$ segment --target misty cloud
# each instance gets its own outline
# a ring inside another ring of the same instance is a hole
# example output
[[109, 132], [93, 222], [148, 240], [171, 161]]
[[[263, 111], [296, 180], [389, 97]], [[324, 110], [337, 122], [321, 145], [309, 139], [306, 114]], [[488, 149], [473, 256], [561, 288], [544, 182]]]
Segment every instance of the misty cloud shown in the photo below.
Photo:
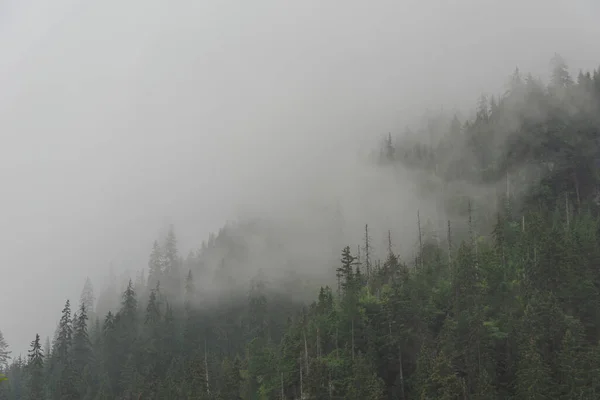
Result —
[[[183, 255], [229, 220], [252, 213], [272, 212], [298, 219], [308, 203], [341, 201], [351, 231], [369, 221], [376, 241], [390, 228], [411, 234], [416, 206], [428, 207], [405, 180], [391, 187], [392, 178], [369, 172], [358, 149], [374, 146], [380, 134], [401, 131], [428, 108], [472, 106], [481, 92], [500, 92], [514, 66], [544, 76], [550, 56], [559, 51], [575, 68], [597, 68], [594, 47], [599, 36], [598, 7], [591, 1], [461, 1], [347, 2], [231, 2], [153, 1], [53, 2], [9, 0], [0, 7], [0, 124], [0, 178], [3, 184], [1, 222], [3, 227], [0, 296], [2, 329], [7, 340], [18, 353], [29, 343], [31, 331], [50, 336], [66, 296], [76, 301], [87, 275], [100, 285], [112, 260], [118, 268], [143, 269], [153, 241], [170, 222], [176, 225]], [[397, 200], [394, 204], [378, 204], [367, 195], [374, 190], [390, 190]], [[22, 315], [37, 315], [38, 320], [24, 320]]]

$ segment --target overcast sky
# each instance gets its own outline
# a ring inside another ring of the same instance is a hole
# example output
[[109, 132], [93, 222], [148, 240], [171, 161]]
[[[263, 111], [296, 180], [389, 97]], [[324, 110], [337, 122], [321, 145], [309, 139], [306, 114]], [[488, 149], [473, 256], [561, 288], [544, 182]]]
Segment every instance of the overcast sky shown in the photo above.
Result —
[[490, 0], [301, 1], [95, 0], [0, 0], [0, 253], [0, 329], [16, 351], [24, 350], [37, 333], [51, 335], [66, 297], [77, 303], [86, 275], [100, 288], [109, 262], [134, 269], [144, 267], [152, 242], [168, 222], [176, 225], [183, 248], [195, 247], [210, 233], [264, 196], [289, 201], [312, 187], [303, 185], [304, 179], [327, 175], [332, 150], [365, 142], [365, 137], [401, 131], [407, 121], [428, 107], [465, 107], [474, 104], [480, 92], [498, 92], [517, 64], [523, 70], [545, 75], [552, 54], [559, 51], [574, 69], [600, 66], [600, 8], [595, 0]]

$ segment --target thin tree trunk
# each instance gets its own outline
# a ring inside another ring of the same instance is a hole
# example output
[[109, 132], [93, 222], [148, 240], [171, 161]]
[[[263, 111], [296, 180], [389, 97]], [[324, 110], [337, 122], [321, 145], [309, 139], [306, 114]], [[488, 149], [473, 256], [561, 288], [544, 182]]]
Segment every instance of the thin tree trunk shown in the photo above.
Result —
[[451, 230], [451, 223], [449, 219], [448, 221], [448, 230], [447, 234], [448, 248], [448, 258], [449, 266], [451, 269], [452, 257], [452, 249]]
[[284, 388], [283, 371], [281, 374], [281, 400], [285, 400]]
[[336, 356], [339, 360], [339, 352], [338, 341], [339, 331], [339, 327], [336, 326], [336, 335], [335, 339], [336, 351]]
[[565, 202], [566, 214], [566, 218], [567, 228], [569, 227], [570, 223], [569, 208], [569, 204], [568, 195], [569, 194], [565, 193]]
[[206, 386], [207, 393], [210, 397], [210, 393], [209, 374], [207, 358], [207, 343], [205, 338], [204, 342], [205, 346], [204, 359], [205, 368]]
[[[398, 350], [399, 374], [401, 390], [401, 399], [404, 400], [405, 396], [404, 382], [404, 378], [402, 360], [402, 355], [400, 343], [398, 343]], [[392, 337], [392, 333], [391, 322], [392, 321], [388, 321], [388, 326], [390, 341], [393, 341]], [[391, 316], [390, 319], [391, 320]]]
[[300, 399], [302, 399], [304, 398], [303, 393], [303, 377], [302, 362], [300, 362]]
[[308, 350], [307, 343], [306, 334], [307, 333], [303, 332], [304, 342], [305, 357], [306, 367], [306, 373], [308, 376], [309, 372], [309, 365]]
[[579, 185], [579, 182], [577, 178], [577, 175], [574, 171], [573, 175], [575, 186], [577, 200], [578, 210], [582, 209], [581, 208], [580, 191]]
[[367, 282], [369, 280], [371, 271], [371, 261], [370, 257], [371, 255], [370, 242], [370, 238], [368, 232], [368, 224], [366, 224], [365, 227], [365, 266], [367, 278]]
[[478, 242], [476, 236], [476, 234], [474, 229], [473, 216], [472, 218], [473, 211], [471, 201], [469, 198], [468, 205], [468, 217], [469, 233], [472, 246], [473, 246], [475, 259], [475, 267], [477, 270], [478, 266]]
[[321, 356], [320, 336], [320, 330], [318, 326], [317, 329], [317, 358], [320, 358]]
[[332, 399], [333, 397], [333, 387], [331, 375], [331, 370], [329, 370], [329, 380], [328, 384], [329, 394], [329, 398]]
[[405, 395], [404, 376], [403, 372], [402, 353], [401, 347], [399, 344], [398, 348], [399, 354], [399, 372], [400, 376], [401, 394], [401, 399], [405, 400]]
[[420, 220], [420, 213], [418, 209], [417, 214], [418, 229], [419, 241], [419, 256], [420, 264], [421, 268], [423, 264], [423, 256], [422, 251], [423, 253], [422, 234]]
[[355, 351], [354, 334], [354, 320], [352, 317], [351, 326], [351, 331], [352, 349], [352, 359], [354, 362], [355, 355]]

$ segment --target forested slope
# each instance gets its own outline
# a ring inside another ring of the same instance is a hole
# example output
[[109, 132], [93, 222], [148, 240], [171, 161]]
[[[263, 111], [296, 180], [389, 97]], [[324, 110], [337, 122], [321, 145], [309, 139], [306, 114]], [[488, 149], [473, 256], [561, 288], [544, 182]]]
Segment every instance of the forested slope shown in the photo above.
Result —
[[438, 218], [427, 224], [415, 209], [417, 254], [395, 254], [391, 235], [386, 258], [379, 259], [371, 249], [371, 233], [366, 225], [363, 242], [340, 245], [337, 265], [322, 265], [323, 283], [290, 268], [275, 279], [272, 271], [260, 269], [252, 277], [239, 270], [246, 260], [282, 253], [278, 242], [263, 241], [261, 256], [251, 255], [244, 234], [271, 229], [260, 222], [245, 222], [225, 228], [184, 259], [178, 252], [174, 230], [151, 250], [147, 272], [127, 284], [119, 298], [116, 279], [95, 303], [91, 283], [86, 283], [79, 306], [66, 302], [55, 335], [45, 346], [33, 331], [30, 354], [16, 358], [4, 369], [9, 381], [0, 383], [0, 399], [458, 399], [600, 399], [600, 242], [599, 197], [600, 69], [571, 79], [563, 60], [556, 56], [549, 84], [515, 71], [504, 94], [480, 99], [472, 119], [439, 117], [417, 132], [387, 137], [376, 160], [382, 169], [409, 169], [421, 178], [423, 195], [439, 198]]

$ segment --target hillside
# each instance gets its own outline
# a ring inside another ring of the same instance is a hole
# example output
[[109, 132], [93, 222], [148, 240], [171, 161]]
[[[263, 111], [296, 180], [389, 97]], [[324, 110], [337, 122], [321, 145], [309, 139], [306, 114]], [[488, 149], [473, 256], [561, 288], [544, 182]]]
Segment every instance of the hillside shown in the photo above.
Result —
[[[387, 232], [374, 232], [368, 220], [360, 231], [350, 234], [341, 208], [325, 209], [303, 227], [303, 218], [257, 216], [229, 224], [188, 255], [180, 255], [174, 228], [149, 251], [148, 268], [122, 286], [114, 276], [96, 299], [91, 282], [87, 282], [78, 304], [66, 302], [54, 337], [45, 342], [33, 331], [30, 353], [0, 367], [9, 380], [0, 384], [0, 399], [356, 399], [597, 399], [600, 395], [600, 174], [600, 69], [571, 77], [564, 59], [555, 56], [550, 83], [514, 71], [503, 94], [480, 98], [472, 116], [464, 120], [455, 115], [434, 115], [423, 125], [385, 136], [371, 160], [378, 172], [415, 185], [409, 187], [422, 202], [414, 211], [414, 230], [388, 236], [387, 246], [373, 242]], [[395, 202], [385, 190], [370, 193], [370, 202]], [[7, 347], [0, 339], [0, 356]], [[349, 237], [363, 238], [356, 242], [346, 242]]]

